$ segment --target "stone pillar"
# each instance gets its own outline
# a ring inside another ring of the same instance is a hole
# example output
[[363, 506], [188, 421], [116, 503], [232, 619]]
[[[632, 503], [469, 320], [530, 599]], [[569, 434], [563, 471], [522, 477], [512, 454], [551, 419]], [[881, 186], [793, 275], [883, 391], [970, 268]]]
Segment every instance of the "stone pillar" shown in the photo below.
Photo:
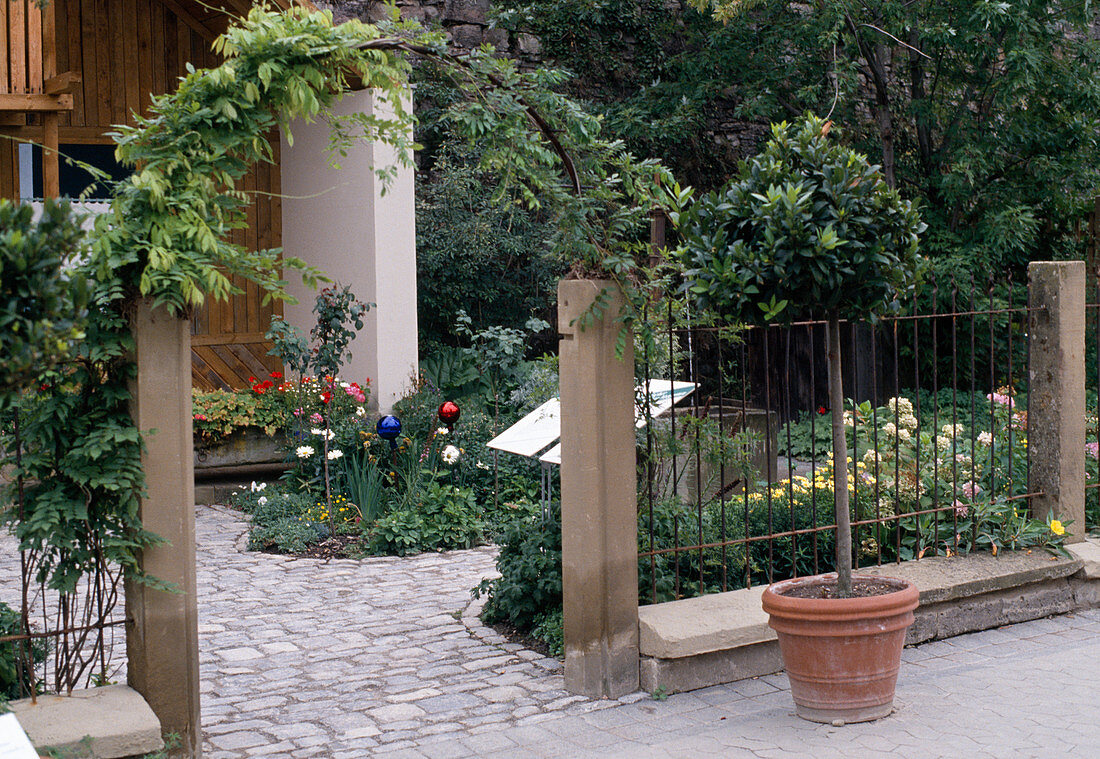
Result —
[[1030, 452], [1029, 491], [1044, 493], [1031, 501], [1033, 517], [1044, 518], [1050, 510], [1062, 522], [1074, 522], [1067, 529], [1067, 543], [1084, 541], [1085, 468], [1085, 263], [1080, 261], [1032, 262], [1028, 268], [1031, 308], [1029, 319], [1030, 365], [1028, 407], [1028, 445]]
[[141, 503], [140, 515], [144, 526], [168, 542], [142, 551], [141, 566], [145, 573], [176, 586], [175, 593], [132, 582], [126, 584], [128, 684], [142, 694], [159, 719], [164, 733], [178, 733], [182, 743], [172, 756], [200, 757], [201, 751], [192, 435], [190, 321], [171, 316], [162, 308], [153, 308], [148, 301], [138, 302], [132, 323], [138, 374], [132, 386], [132, 411], [137, 427], [143, 432], [146, 449], [142, 457], [147, 492]]
[[[364, 327], [348, 347], [353, 357], [340, 372], [346, 381], [371, 382], [370, 404], [385, 413], [411, 389], [418, 367], [417, 298], [414, 184], [414, 168], [397, 164], [396, 151], [386, 143], [355, 140], [339, 158], [340, 169], [328, 165], [331, 128], [326, 120], [311, 122], [292, 122], [293, 147], [284, 133], [281, 145], [282, 234], [284, 252], [318, 267], [335, 282], [348, 286], [360, 301], [376, 304], [366, 316]], [[290, 274], [288, 290], [299, 302], [284, 305], [284, 318], [307, 335], [317, 320], [312, 311], [317, 293], [303, 286], [300, 278]], [[347, 93], [332, 109], [337, 116], [363, 112], [387, 116], [392, 109], [369, 90]], [[383, 186], [374, 169], [396, 166], [396, 174], [383, 195]]]
[[[623, 301], [614, 283], [608, 281], [562, 280], [558, 290], [562, 456], [561, 475], [565, 665], [565, 684], [568, 691], [592, 697], [616, 698], [639, 689], [638, 573], [633, 350], [630, 341], [621, 360], [614, 355], [619, 326], [614, 319]], [[603, 317], [581, 328], [580, 318], [604, 287], [615, 291], [615, 296], [603, 312]]]

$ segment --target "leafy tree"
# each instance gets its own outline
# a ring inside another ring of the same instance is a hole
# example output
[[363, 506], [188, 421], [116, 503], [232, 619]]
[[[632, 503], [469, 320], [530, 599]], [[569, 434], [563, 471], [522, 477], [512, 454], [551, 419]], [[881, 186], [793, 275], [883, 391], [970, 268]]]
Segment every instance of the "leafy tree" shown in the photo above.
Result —
[[509, 203], [498, 202], [493, 198], [494, 180], [477, 169], [477, 155], [453, 147], [445, 149], [433, 168], [431, 179], [418, 185], [417, 208], [418, 324], [422, 349], [429, 353], [441, 344], [454, 344], [451, 327], [460, 311], [468, 313], [474, 331], [496, 326], [515, 329], [523, 325], [533, 313], [544, 314], [564, 267], [560, 261], [548, 257], [547, 239], [552, 232], [541, 215]]
[[79, 321], [87, 298], [83, 279], [76, 272], [62, 273], [62, 265], [71, 262], [84, 246], [85, 234], [67, 202], [46, 201], [40, 220], [34, 220], [32, 207], [0, 199], [0, 351], [0, 410], [4, 407], [15, 391], [28, 384], [57, 362], [70, 356], [72, 342], [84, 336]]
[[827, 321], [830, 407], [832, 415], [839, 595], [851, 593], [852, 553], [846, 458], [847, 448], [844, 422], [839, 323], [843, 319], [859, 319], [898, 309], [898, 298], [913, 288], [919, 272], [918, 235], [924, 228], [915, 209], [887, 184], [878, 168], [869, 165], [865, 157], [829, 139], [830, 123], [811, 116], [794, 126], [783, 123], [773, 126], [772, 138], [760, 155], [742, 165], [739, 176], [725, 188], [698, 200], [679, 221], [685, 242], [678, 254], [685, 266], [688, 293], [701, 306], [733, 322], [765, 322], [823, 313]]
[[924, 245], [928, 253], [954, 256], [955, 263], [981, 268], [1021, 267], [1028, 259], [1076, 255], [1075, 225], [1083, 213], [1082, 203], [1100, 188], [1100, 167], [1095, 160], [1100, 132], [1100, 49], [1091, 28], [1096, 12], [1091, 3], [1062, 0], [1003, 2], [963, 0], [816, 0], [810, 4], [776, 0], [692, 0], [748, 35], [763, 32], [780, 44], [761, 44], [737, 84], [745, 88], [744, 98], [765, 113], [777, 110], [829, 112], [856, 146], [881, 162], [886, 183], [919, 200], [930, 228]]
[[[969, 0], [687, 0], [693, 7], [667, 13], [657, 0], [619, 0], [596, 4], [581, 0], [506, 0], [498, 24], [537, 35], [550, 59], [579, 73], [577, 88], [605, 115], [608, 133], [623, 139], [637, 154], [659, 156], [683, 179], [705, 188], [722, 184], [737, 153], [756, 151], [756, 134], [748, 124], [795, 118], [809, 110], [837, 122], [851, 145], [882, 165], [887, 183], [920, 203], [929, 228], [922, 247], [946, 269], [979, 271], [1019, 269], [1029, 260], [1080, 255], [1077, 231], [1087, 200], [1100, 191], [1100, 166], [1095, 159], [1100, 131], [1100, 49], [1094, 30], [1096, 4], [1074, 0], [975, 1]], [[741, 146], [725, 151], [708, 132], [741, 132]]]

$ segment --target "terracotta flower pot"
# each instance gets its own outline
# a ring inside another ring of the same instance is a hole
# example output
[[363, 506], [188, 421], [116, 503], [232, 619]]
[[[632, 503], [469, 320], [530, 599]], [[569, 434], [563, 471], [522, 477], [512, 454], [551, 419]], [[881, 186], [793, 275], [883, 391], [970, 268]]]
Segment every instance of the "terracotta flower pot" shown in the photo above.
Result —
[[763, 593], [763, 608], [770, 616], [769, 625], [776, 630], [798, 716], [816, 722], [862, 722], [884, 717], [891, 712], [906, 630], [914, 621], [913, 611], [918, 606], [918, 590], [908, 581], [879, 577], [854, 577], [852, 583], [883, 582], [896, 587], [896, 591], [874, 596], [841, 599], [793, 597], [787, 594], [796, 588], [835, 583], [837, 575], [831, 574], [783, 581], [772, 585]]

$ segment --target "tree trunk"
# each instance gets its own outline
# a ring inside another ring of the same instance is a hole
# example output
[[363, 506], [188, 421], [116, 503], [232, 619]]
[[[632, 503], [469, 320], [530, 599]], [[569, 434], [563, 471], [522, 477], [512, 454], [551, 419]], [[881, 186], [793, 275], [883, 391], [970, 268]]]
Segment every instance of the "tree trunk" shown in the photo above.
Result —
[[827, 327], [828, 337], [829, 395], [832, 416], [835, 510], [837, 528], [836, 539], [836, 552], [838, 580], [838, 596], [850, 598], [852, 583], [852, 536], [850, 523], [846, 433], [844, 418], [844, 401], [841, 368], [840, 328], [838, 315], [834, 311], [829, 315]]

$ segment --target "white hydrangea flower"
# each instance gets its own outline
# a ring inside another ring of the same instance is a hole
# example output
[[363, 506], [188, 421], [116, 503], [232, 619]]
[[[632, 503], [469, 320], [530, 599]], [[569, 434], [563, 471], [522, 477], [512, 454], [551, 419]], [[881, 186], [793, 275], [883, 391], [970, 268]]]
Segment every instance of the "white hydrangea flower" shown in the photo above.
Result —
[[330, 460], [335, 460], [340, 458], [344, 455], [341, 449], [333, 449], [328, 452], [327, 457]]
[[893, 422], [887, 422], [883, 428], [883, 432], [887, 435], [891, 437], [897, 436], [898, 429]]
[[451, 444], [442, 449], [441, 456], [444, 462], [449, 465], [455, 464], [459, 459], [461, 454], [459, 449]]
[[901, 415], [898, 422], [901, 426], [910, 430], [916, 429], [918, 425], [918, 419], [911, 413]]
[[979, 433], [976, 439], [978, 443], [988, 446], [992, 444], [993, 440], [992, 434], [988, 431], [984, 431]]
[[307, 458], [315, 454], [315, 449], [311, 446], [303, 445], [296, 448], [296, 454], [298, 458]]
[[888, 408], [896, 415], [902, 416], [911, 415], [913, 412], [913, 406], [909, 399], [902, 397], [896, 397], [890, 399], [887, 403]]
[[904, 427], [898, 429], [897, 435], [899, 440], [903, 442], [908, 442], [911, 438], [911, 434], [909, 430]]

